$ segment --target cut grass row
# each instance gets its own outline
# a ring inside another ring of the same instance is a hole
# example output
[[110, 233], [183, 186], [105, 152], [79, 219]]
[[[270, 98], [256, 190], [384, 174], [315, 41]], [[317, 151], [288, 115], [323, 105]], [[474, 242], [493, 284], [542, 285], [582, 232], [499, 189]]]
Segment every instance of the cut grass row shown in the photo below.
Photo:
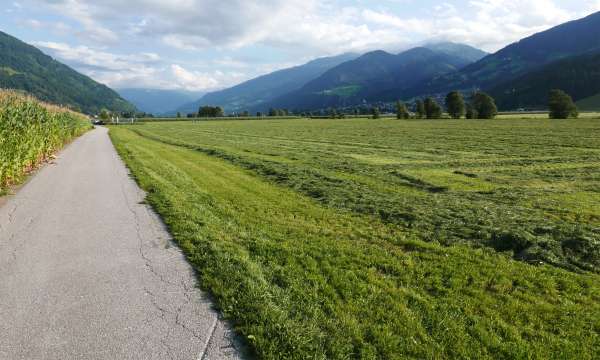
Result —
[[594, 120], [560, 121], [538, 120], [458, 121], [426, 121], [362, 120], [239, 121], [166, 124], [149, 124], [132, 129], [142, 136], [169, 144], [190, 148], [221, 158], [314, 199], [327, 207], [372, 217], [398, 227], [422, 240], [448, 245], [462, 243], [494, 248], [522, 260], [549, 263], [576, 271], [585, 270], [600, 272], [600, 122]]
[[[161, 214], [174, 237], [196, 269], [202, 286], [212, 293], [220, 309], [246, 338], [259, 357], [267, 359], [398, 359], [471, 358], [507, 359], [562, 358], [593, 359], [600, 351], [600, 275], [578, 274], [547, 265], [532, 266], [491, 250], [462, 245], [447, 246], [424, 242], [401, 226], [380, 221], [376, 218], [339, 210], [260, 177], [225, 160], [186, 147], [171, 145], [139, 135], [138, 128], [119, 127], [111, 129], [111, 136], [119, 152], [139, 183], [148, 193], [147, 201]], [[272, 151], [259, 153], [264, 157], [274, 156]], [[230, 133], [232, 128], [221, 128], [221, 133]], [[241, 151], [250, 151], [246, 142]], [[193, 129], [181, 128], [183, 134]]]
[[90, 123], [83, 115], [42, 103], [28, 96], [13, 91], [0, 91], [0, 192], [4, 192], [9, 184], [20, 181], [27, 172], [35, 167], [73, 138], [80, 135], [91, 127]]

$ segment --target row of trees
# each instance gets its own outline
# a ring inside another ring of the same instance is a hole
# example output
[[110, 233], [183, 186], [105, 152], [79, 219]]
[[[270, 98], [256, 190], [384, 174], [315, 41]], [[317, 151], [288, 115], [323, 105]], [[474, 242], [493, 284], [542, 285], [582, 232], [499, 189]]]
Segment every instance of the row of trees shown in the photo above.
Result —
[[[498, 111], [493, 98], [487, 94], [482, 92], [475, 92], [467, 102], [459, 91], [452, 91], [445, 97], [445, 104], [446, 110], [451, 118], [458, 119], [465, 117], [469, 119], [492, 119], [497, 115]], [[434, 98], [429, 97], [424, 100], [417, 100], [415, 107], [415, 113], [417, 118], [438, 119], [442, 117], [443, 111], [442, 107], [438, 104]], [[398, 116], [407, 116], [404, 112]]]
[[[465, 117], [468, 119], [494, 119], [498, 113], [497, 107], [493, 98], [484, 92], [475, 92], [467, 102], [459, 91], [453, 91], [448, 93], [445, 99], [445, 107], [449, 116], [454, 119], [458, 119]], [[550, 118], [557, 119], [577, 118], [579, 114], [576, 106], [571, 97], [562, 90], [552, 90], [549, 94], [549, 99], [548, 106], [550, 110]], [[417, 100], [414, 109], [416, 119], [438, 119], [442, 117], [443, 111], [442, 107], [438, 104], [434, 98], [429, 97], [424, 100]], [[396, 105], [397, 119], [409, 119], [411, 115], [406, 105], [399, 100]], [[379, 118], [378, 110], [376, 116], [374, 108], [373, 114], [373, 118]]]
[[288, 110], [284, 109], [277, 109], [271, 108], [268, 113], [268, 116], [272, 117], [281, 116], [288, 116], [289, 114]]
[[[446, 111], [451, 118], [458, 119], [465, 117], [469, 119], [493, 119], [499, 113], [494, 99], [486, 93], [480, 91], [473, 93], [467, 102], [460, 91], [451, 91], [445, 98], [444, 104]], [[571, 97], [562, 90], [552, 90], [549, 95], [550, 118], [557, 119], [574, 118], [578, 117], [578, 110]], [[432, 96], [422, 100], [416, 100], [414, 107], [414, 117], [418, 119], [437, 119], [442, 118], [444, 110]], [[188, 117], [225, 117], [222, 107], [201, 106], [197, 114], [188, 114]], [[409, 119], [412, 115], [405, 103], [398, 101], [396, 105], [397, 119]], [[267, 115], [272, 117], [290, 116], [289, 110], [271, 108]], [[338, 113], [336, 109], [330, 109], [327, 115], [332, 118], [342, 118], [346, 116], [343, 112]], [[370, 112], [373, 119], [381, 118], [379, 107], [373, 107]], [[236, 116], [247, 117], [251, 116], [248, 111], [241, 112]], [[363, 114], [366, 110], [354, 109], [354, 115]], [[106, 110], [101, 113], [101, 118], [108, 118], [109, 114]], [[263, 114], [258, 112], [256, 116], [262, 118]], [[179, 112], [176, 117], [182, 117]]]
[[198, 113], [198, 117], [203, 118], [210, 118], [223, 117], [225, 116], [223, 108], [222, 108], [218, 106], [212, 107], [214, 106], [201, 106], [199, 109]]

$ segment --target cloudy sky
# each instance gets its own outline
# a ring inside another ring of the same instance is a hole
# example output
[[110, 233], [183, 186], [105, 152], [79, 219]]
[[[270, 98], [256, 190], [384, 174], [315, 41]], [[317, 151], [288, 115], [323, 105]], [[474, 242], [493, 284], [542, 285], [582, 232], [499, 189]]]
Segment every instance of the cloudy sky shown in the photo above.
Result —
[[600, 0], [462, 0], [456, 1], [406, 0], [130, 0], [3, 0], [0, 12], [0, 29], [35, 46], [97, 80], [116, 88], [135, 87], [208, 91], [230, 86], [264, 73], [305, 62], [316, 57], [377, 49], [397, 51], [419, 43], [435, 40], [448, 40], [465, 43], [492, 52], [521, 38], [569, 20], [578, 18], [600, 10]]

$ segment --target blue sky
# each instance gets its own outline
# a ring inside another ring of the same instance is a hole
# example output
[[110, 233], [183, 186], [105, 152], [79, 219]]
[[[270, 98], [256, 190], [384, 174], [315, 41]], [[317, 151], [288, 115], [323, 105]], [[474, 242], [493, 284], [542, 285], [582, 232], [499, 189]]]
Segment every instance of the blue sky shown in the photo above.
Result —
[[116, 88], [134, 87], [209, 91], [229, 86], [274, 70], [303, 63], [316, 57], [381, 49], [396, 52], [424, 42], [443, 40], [465, 43], [492, 52], [519, 39], [569, 20], [578, 18], [600, 10], [600, 0], [472, 0], [450, 1], [418, 0], [267, 0], [261, 1], [227, 0], [4, 0], [0, 15], [0, 29], [29, 43], [97, 80]]

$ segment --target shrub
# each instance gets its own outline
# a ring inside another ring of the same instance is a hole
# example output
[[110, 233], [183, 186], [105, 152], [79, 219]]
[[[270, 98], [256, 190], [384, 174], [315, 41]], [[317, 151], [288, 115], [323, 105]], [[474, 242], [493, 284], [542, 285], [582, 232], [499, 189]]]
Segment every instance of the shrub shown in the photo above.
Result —
[[397, 113], [397, 119], [409, 119], [410, 117], [410, 115], [406, 106], [403, 102], [399, 101], [396, 103]]
[[550, 113], [549, 115], [551, 119], [560, 119], [577, 118], [579, 115], [578, 109], [572, 99], [568, 94], [561, 90], [556, 89], [550, 91], [549, 96], [549, 107]]
[[439, 105], [433, 98], [430, 97], [425, 100], [424, 105], [427, 120], [428, 119], [438, 119], [442, 117], [442, 109]]
[[457, 91], [453, 91], [448, 94], [445, 100], [445, 104], [448, 112], [451, 117], [455, 119], [459, 119], [465, 115], [465, 103], [463, 97], [461, 93]]
[[473, 108], [474, 107], [470, 104], [468, 104], [466, 108], [466, 118], [469, 119], [477, 119], [479, 116], [477, 110]]
[[379, 119], [380, 117], [380, 111], [378, 107], [374, 107], [372, 110], [372, 118], [375, 119]]
[[476, 92], [473, 96], [472, 100], [472, 104], [473, 109], [477, 112], [477, 118], [484, 119], [491, 119], [495, 118], [498, 112], [497, 107], [493, 98], [487, 94], [482, 92]]
[[417, 100], [415, 106], [415, 110], [416, 118], [421, 119], [425, 117], [426, 113], [424, 104], [422, 100]]

